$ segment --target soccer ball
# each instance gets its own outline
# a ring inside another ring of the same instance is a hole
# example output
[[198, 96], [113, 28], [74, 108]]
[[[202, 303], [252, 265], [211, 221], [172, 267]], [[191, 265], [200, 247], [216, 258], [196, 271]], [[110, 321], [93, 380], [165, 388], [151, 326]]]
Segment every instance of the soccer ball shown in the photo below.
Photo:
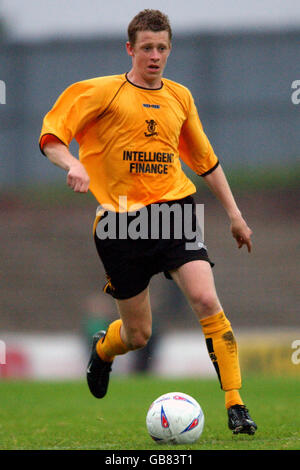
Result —
[[199, 438], [202, 433], [204, 425], [204, 414], [198, 402], [193, 397], [181, 392], [170, 392], [159, 397], [150, 405], [146, 419], [146, 424], [148, 432], [152, 439], [159, 444], [189, 444], [193, 443]]

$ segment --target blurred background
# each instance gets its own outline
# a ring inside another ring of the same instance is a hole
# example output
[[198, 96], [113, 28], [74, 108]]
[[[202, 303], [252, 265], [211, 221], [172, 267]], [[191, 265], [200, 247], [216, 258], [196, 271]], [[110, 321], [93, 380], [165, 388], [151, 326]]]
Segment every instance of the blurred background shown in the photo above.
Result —
[[[242, 366], [245, 372], [300, 375], [300, 355], [294, 350], [300, 339], [299, 310], [299, 212], [300, 98], [295, 81], [300, 80], [300, 4], [298, 0], [240, 0], [139, 1], [63, 0], [1, 0], [0, 5], [0, 252], [0, 378], [83, 378], [91, 335], [117, 317], [114, 301], [102, 292], [104, 273], [93, 243], [92, 226], [97, 203], [91, 195], [74, 194], [65, 184], [66, 173], [49, 163], [39, 150], [38, 141], [43, 118], [61, 92], [73, 82], [97, 76], [125, 73], [131, 67], [125, 48], [127, 25], [134, 15], [144, 8], [158, 8], [169, 16], [174, 32], [173, 49], [165, 73], [166, 77], [184, 84], [193, 93], [204, 128], [226, 172], [238, 203], [253, 232], [253, 254], [237, 249], [223, 210], [207, 189], [203, 180], [186, 170], [197, 186], [196, 202], [205, 204], [205, 239], [211, 259], [215, 262], [214, 272], [219, 297], [238, 337]], [[114, 373], [143, 372], [176, 376], [191, 375], [205, 376], [214, 375], [196, 319], [173, 283], [161, 275], [154, 277], [150, 285], [154, 323], [154, 333], [147, 349], [118, 358], [114, 367]], [[72, 144], [72, 152], [77, 153], [76, 145]]]

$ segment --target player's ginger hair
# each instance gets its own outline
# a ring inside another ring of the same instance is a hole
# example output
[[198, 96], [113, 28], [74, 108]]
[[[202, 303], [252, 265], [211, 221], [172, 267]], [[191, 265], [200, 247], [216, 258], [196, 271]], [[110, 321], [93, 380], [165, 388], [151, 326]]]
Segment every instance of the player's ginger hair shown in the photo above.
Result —
[[134, 46], [136, 40], [136, 36], [138, 31], [144, 31], [149, 30], [155, 32], [164, 31], [168, 31], [169, 35], [169, 40], [171, 43], [172, 37], [172, 31], [169, 20], [168, 16], [162, 13], [161, 11], [152, 9], [145, 9], [137, 14], [131, 21], [128, 27], [128, 38], [131, 45]]

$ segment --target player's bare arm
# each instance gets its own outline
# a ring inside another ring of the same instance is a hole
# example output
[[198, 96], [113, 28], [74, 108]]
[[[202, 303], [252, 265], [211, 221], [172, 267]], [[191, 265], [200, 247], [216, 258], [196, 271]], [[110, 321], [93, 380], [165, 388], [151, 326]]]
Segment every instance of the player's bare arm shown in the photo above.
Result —
[[50, 161], [54, 164], [67, 171], [67, 184], [76, 192], [85, 193], [88, 191], [89, 185], [90, 180], [87, 172], [81, 162], [71, 154], [68, 148], [63, 144], [59, 142], [48, 142], [44, 147], [44, 152]]
[[252, 246], [251, 237], [252, 231], [248, 226], [241, 213], [237, 205], [221, 165], [217, 165], [219, 166], [211, 173], [205, 176], [204, 177], [206, 183], [221, 203], [227, 213], [231, 223], [231, 232], [237, 243], [239, 248], [246, 244], [249, 253], [251, 252]]

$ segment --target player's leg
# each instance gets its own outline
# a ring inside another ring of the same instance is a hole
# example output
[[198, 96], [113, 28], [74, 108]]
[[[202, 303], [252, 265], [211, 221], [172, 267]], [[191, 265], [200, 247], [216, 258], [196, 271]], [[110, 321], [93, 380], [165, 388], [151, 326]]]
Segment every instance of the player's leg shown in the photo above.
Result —
[[186, 263], [177, 269], [169, 272], [187, 299], [198, 319], [201, 324], [210, 358], [216, 370], [220, 383], [221, 387], [225, 392], [225, 406], [228, 411], [229, 421], [229, 427], [236, 433], [241, 432], [253, 434], [257, 427], [248, 414], [248, 410], [244, 406], [239, 393], [241, 386], [241, 378], [238, 354], [237, 345], [230, 323], [223, 310], [217, 295], [212, 270], [210, 265], [207, 261], [199, 260]]
[[[104, 291], [115, 298], [120, 318], [110, 324], [106, 332], [99, 332], [95, 334], [90, 358], [87, 371], [87, 380], [91, 393], [98, 398], [102, 398], [106, 394], [111, 367], [114, 357], [145, 346], [151, 334], [152, 319], [148, 287], [152, 274], [149, 264], [149, 258], [141, 261], [147, 249], [148, 240], [143, 240], [143, 244], [129, 238], [121, 239], [102, 237], [102, 232], [97, 230], [98, 224], [107, 216], [103, 215], [99, 222], [97, 217], [94, 226], [94, 237], [97, 250], [106, 272], [107, 280]], [[117, 228], [123, 221], [117, 218]]]
[[217, 295], [212, 270], [209, 263], [204, 260], [195, 260], [186, 263], [174, 270], [170, 271], [170, 274], [185, 296], [191, 307], [199, 320], [218, 313], [223, 309]]
[[94, 337], [91, 355], [87, 370], [87, 380], [91, 393], [97, 398], [102, 398], [106, 395], [112, 363], [116, 355], [124, 354], [131, 350], [138, 349], [144, 347], [151, 335], [152, 316], [151, 311], [148, 287], [137, 295], [125, 300], [117, 300], [117, 304], [120, 316], [120, 318], [110, 324], [106, 332], [98, 332]]
[[196, 260], [187, 263], [175, 270], [171, 272], [173, 278], [184, 294], [201, 324], [204, 333], [209, 354], [218, 375], [221, 387], [225, 391], [231, 393], [226, 393], [226, 407], [231, 407], [233, 401], [243, 404], [237, 391], [241, 386], [241, 378], [236, 341], [229, 321], [226, 317], [217, 295], [212, 270], [208, 262], [201, 260]]
[[103, 360], [111, 362], [116, 355], [124, 354], [126, 352], [144, 347], [147, 343], [151, 335], [152, 321], [152, 316], [149, 295], [149, 289], [147, 288], [135, 296], [128, 299], [121, 300], [117, 299], [116, 300], [120, 318], [114, 322], [109, 326], [105, 336], [97, 345], [97, 351], [99, 355]]

